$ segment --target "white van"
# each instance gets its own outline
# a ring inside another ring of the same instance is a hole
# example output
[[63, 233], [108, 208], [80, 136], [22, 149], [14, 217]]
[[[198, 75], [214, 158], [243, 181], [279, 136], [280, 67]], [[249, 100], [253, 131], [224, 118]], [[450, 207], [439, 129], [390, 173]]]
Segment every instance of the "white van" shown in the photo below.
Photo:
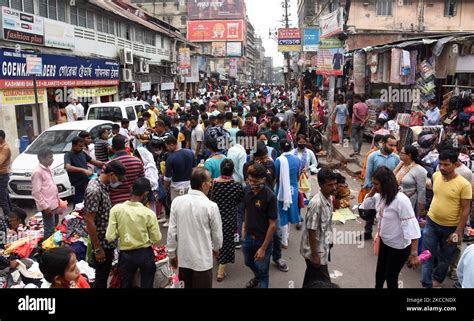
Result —
[[114, 102], [95, 104], [89, 106], [85, 120], [105, 120], [120, 124], [120, 123], [123, 118], [127, 118], [130, 122], [129, 129], [133, 129], [136, 125], [139, 115], [145, 111], [149, 108], [149, 104], [143, 101], [122, 101], [118, 102]]

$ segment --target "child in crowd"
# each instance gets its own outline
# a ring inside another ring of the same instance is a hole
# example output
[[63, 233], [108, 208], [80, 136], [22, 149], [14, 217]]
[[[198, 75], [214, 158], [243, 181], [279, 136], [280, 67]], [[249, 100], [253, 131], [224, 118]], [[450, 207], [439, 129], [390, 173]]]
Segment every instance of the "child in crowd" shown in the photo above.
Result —
[[334, 199], [334, 209], [349, 208], [350, 206], [350, 198], [351, 192], [349, 187], [344, 176], [338, 173], [338, 177], [337, 182], [338, 184], [336, 196]]
[[80, 272], [77, 263], [76, 255], [72, 249], [68, 247], [57, 247], [59, 248], [54, 248], [47, 251], [41, 256], [39, 266], [40, 270], [42, 273], [50, 288], [91, 288]]

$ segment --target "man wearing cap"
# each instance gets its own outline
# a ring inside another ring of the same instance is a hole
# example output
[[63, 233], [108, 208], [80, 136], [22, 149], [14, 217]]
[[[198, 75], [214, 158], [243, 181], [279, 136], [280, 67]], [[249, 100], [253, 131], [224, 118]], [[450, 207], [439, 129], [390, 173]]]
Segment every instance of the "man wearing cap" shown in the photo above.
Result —
[[85, 209], [87, 214], [86, 219], [87, 229], [90, 236], [94, 254], [93, 259], [96, 270], [96, 277], [95, 288], [107, 288], [107, 283], [114, 256], [115, 245], [106, 241], [106, 235], [109, 219], [109, 213], [112, 206], [110, 195], [109, 188], [116, 188], [121, 185], [121, 182], [125, 181], [126, 168], [120, 161], [115, 160], [105, 165], [104, 171], [99, 177], [90, 181], [85, 192]]

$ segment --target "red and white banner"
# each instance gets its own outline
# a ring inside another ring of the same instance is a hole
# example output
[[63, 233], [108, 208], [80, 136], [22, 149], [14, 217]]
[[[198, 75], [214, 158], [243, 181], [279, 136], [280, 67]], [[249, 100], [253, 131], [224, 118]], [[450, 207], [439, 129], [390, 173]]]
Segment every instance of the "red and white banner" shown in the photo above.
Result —
[[[37, 87], [40, 88], [70, 87], [83, 87], [96, 86], [115, 85], [119, 85], [119, 80], [37, 80]], [[33, 80], [0, 80], [0, 89], [25, 88], [33, 88]]]
[[187, 40], [194, 42], [205, 42], [228, 41], [244, 41], [244, 20], [203, 20], [201, 21], [188, 21], [187, 26]]

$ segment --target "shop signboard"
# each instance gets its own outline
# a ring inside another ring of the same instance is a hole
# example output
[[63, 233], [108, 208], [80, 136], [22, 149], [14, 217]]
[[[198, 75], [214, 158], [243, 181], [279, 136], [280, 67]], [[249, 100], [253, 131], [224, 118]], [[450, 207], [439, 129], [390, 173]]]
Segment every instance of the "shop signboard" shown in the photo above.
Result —
[[228, 41], [244, 41], [244, 20], [203, 20], [199, 21], [187, 21], [187, 40], [194, 42], [205, 42]]
[[163, 91], [170, 90], [174, 90], [175, 88], [175, 83], [173, 82], [170, 82], [166, 83], [162, 83], [161, 86], [161, 90]]
[[303, 31], [303, 51], [306, 52], [317, 52], [320, 39], [319, 35], [320, 31], [321, 30], [314, 28], [305, 28]]
[[114, 95], [118, 92], [118, 88], [115, 86], [112, 86], [108, 87], [101, 87], [79, 88], [74, 88], [73, 90], [75, 98], [76, 97], [98, 97]]
[[33, 56], [26, 56], [27, 73], [31, 75], [41, 75], [42, 73], [43, 66], [42, 65], [42, 58], [40, 57], [35, 56], [31, 55]]
[[213, 19], [241, 19], [245, 18], [245, 7], [244, 0], [188, 0], [187, 5], [188, 19], [192, 20]]
[[229, 77], [236, 78], [237, 78], [237, 59], [233, 58], [232, 57], [229, 61]]
[[45, 46], [58, 48], [69, 49], [75, 49], [74, 34], [74, 26], [63, 22], [45, 18], [44, 21]]
[[[37, 56], [41, 58], [43, 66], [42, 71], [37, 77], [37, 88], [54, 87], [64, 87], [117, 86], [119, 83], [119, 63], [113, 60], [67, 56], [42, 54]], [[19, 88], [33, 88], [32, 74], [28, 73], [26, 59], [33, 54], [24, 50], [18, 53], [10, 49], [0, 49], [0, 89]]]
[[343, 8], [340, 8], [335, 11], [327, 15], [321, 17], [320, 20], [321, 35], [320, 36], [321, 39], [330, 38], [335, 36], [343, 32], [343, 26], [344, 22], [343, 13]]
[[278, 52], [297, 52], [301, 51], [302, 47], [301, 36], [301, 29], [297, 28], [278, 28]]
[[[0, 91], [1, 97], [1, 101], [3, 106], [8, 105], [14, 105], [35, 104], [35, 95], [33, 89], [9, 89], [7, 90]], [[37, 91], [38, 99], [38, 103], [45, 103], [47, 102], [45, 90], [41, 89]]]
[[151, 91], [151, 82], [142, 82], [141, 87], [141, 91]]
[[321, 43], [319, 47], [317, 58], [317, 68], [316, 73], [320, 75], [333, 76], [339, 76], [343, 75], [344, 57], [344, 50], [341, 46], [340, 40], [336, 39], [330, 39], [326, 40], [321, 40]]
[[40, 45], [44, 45], [44, 18], [6, 7], [1, 7], [2, 31], [2, 35], [3, 39], [18, 42], [28, 43]]
[[242, 42], [227, 42], [226, 45], [227, 56], [230, 57], [241, 57], [242, 55]]

